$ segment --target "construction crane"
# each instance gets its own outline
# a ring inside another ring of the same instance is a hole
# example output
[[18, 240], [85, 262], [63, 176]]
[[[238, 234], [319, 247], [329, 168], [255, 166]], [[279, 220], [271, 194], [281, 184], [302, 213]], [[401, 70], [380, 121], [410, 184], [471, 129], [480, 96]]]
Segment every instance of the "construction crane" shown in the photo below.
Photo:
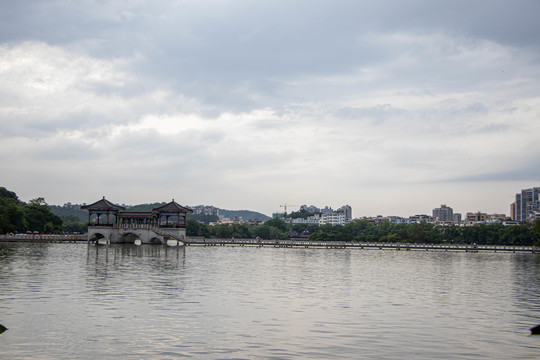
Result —
[[287, 215], [287, 207], [298, 207], [302, 205], [289, 205], [285, 203], [285, 204], [279, 206], [284, 208], [284, 214]]

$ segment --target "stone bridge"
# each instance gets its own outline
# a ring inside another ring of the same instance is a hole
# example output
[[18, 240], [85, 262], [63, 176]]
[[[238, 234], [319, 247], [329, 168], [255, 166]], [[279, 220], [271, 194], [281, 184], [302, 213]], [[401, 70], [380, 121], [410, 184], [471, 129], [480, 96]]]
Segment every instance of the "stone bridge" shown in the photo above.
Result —
[[173, 201], [149, 212], [136, 212], [128, 211], [123, 207], [110, 202], [103, 197], [103, 199], [90, 205], [80, 207], [89, 211], [88, 220], [88, 241], [102, 244], [123, 243], [166, 244], [171, 240], [178, 244], [183, 244], [186, 237], [186, 214], [193, 211]]

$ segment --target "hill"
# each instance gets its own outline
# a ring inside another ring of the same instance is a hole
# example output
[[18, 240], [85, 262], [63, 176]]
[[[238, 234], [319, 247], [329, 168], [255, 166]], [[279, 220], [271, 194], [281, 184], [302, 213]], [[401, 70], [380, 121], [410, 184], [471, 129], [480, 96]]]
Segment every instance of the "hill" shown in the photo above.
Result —
[[88, 212], [85, 210], [81, 210], [78, 205], [66, 205], [62, 206], [56, 205], [49, 205], [49, 208], [52, 213], [58, 216], [64, 220], [84, 222], [88, 222]]
[[219, 212], [222, 217], [227, 217], [225, 218], [233, 219], [238, 216], [245, 220], [257, 219], [261, 221], [265, 221], [270, 219], [272, 218], [268, 216], [261, 213], [249, 210], [233, 210], [219, 209]]
[[[56, 215], [65, 220], [69, 220], [74, 221], [76, 219], [81, 222], [88, 222], [88, 212], [84, 210], [80, 210], [80, 205], [65, 204], [64, 206], [54, 205], [49, 206], [51, 212]], [[230, 218], [228, 219], [233, 219], [238, 216], [245, 220], [257, 219], [263, 221], [270, 219], [270, 217], [258, 212], [247, 210], [233, 210], [219, 209], [220, 216]], [[138, 211], [143, 212], [148, 211], [166, 204], [164, 201], [159, 203], [141, 204], [125, 207], [131, 211]], [[214, 215], [194, 214], [188, 214], [188, 218], [196, 220], [206, 224], [217, 221], [218, 217]]]

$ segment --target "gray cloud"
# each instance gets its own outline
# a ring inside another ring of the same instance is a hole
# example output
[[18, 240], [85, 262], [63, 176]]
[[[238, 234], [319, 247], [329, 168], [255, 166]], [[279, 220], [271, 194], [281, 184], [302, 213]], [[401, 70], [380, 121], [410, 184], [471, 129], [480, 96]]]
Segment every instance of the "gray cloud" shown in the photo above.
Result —
[[376, 4], [341, 0], [329, 7], [326, 2], [260, 2], [253, 4], [246, 2], [182, 2], [176, 3], [139, 1], [129, 5], [111, 2], [97, 6], [92, 2], [81, 2], [74, 6], [67, 2], [18, 2], [6, 4], [1, 29], [5, 41], [40, 40], [52, 44], [84, 49], [91, 55], [106, 59], [140, 57], [133, 69], [143, 79], [159, 79], [178, 91], [203, 99], [205, 106], [216, 106], [223, 109], [256, 108], [263, 102], [275, 102], [274, 95], [281, 92], [285, 79], [334, 74], [346, 74], [356, 69], [390, 62], [400, 56], [419, 56], [430, 57], [446, 55], [440, 59], [448, 64], [443, 75], [440, 71], [440, 62], [426, 66], [425, 62], [407, 65], [406, 69], [394, 68], [391, 81], [408, 83], [412, 77], [421, 83], [440, 82], [440, 76], [448, 76], [454, 65], [462, 65], [453, 70], [452, 81], [457, 87], [469, 81], [470, 73], [464, 71], [462, 64], [454, 64], [451, 57], [464, 50], [463, 44], [423, 44], [405, 43], [396, 48], [394, 44], [370, 40], [374, 34], [389, 36], [393, 34], [446, 34], [470, 42], [465, 46], [474, 46], [474, 41], [485, 40], [514, 47], [537, 47], [536, 34], [540, 33], [540, 27], [533, 18], [540, 6], [534, 1], [507, 2], [503, 1], [455, 2], [450, 3], [418, 1], [403, 3], [385, 0]]
[[[1, 1], [0, 31], [0, 166], [11, 169], [3, 185], [28, 193], [34, 184], [30, 180], [32, 168], [56, 169], [43, 175], [51, 187], [51, 202], [74, 201], [80, 189], [69, 182], [83, 183], [87, 192], [101, 194], [104, 186], [129, 196], [141, 188], [162, 199], [166, 190], [186, 189], [195, 202], [230, 203], [231, 207], [249, 207], [240, 202], [252, 200], [269, 214], [275, 204], [262, 203], [286, 196], [291, 203], [295, 197], [336, 198], [355, 205], [372, 196], [360, 189], [375, 189], [382, 185], [403, 189], [411, 184], [481, 182], [533, 180], [539, 174], [525, 166], [512, 166], [524, 152], [533, 164], [540, 154], [534, 143], [540, 105], [539, 22], [540, 4], [536, 1], [381, 1], [377, 2], [349, 1], [197, 1], [64, 2]], [[103, 176], [91, 181], [80, 175], [87, 169]], [[316, 203], [315, 199], [297, 199], [303, 202]], [[493, 208], [508, 206], [490, 203]], [[332, 194], [321, 195], [329, 187]]]

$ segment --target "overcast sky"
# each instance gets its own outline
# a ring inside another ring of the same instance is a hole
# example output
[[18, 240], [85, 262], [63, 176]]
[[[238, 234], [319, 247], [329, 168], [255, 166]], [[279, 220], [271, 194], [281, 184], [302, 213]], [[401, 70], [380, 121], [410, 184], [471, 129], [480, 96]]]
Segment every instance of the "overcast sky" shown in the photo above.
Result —
[[540, 0], [368, 1], [273, 0], [269, 1], [150, 1], [0, 0], [0, 185], [16, 192], [24, 202], [41, 195], [50, 204], [94, 202], [106, 196], [111, 202], [133, 204], [175, 200], [185, 206], [204, 204], [229, 209], [249, 209], [269, 214], [281, 210], [280, 204], [340, 207], [349, 203], [355, 216], [431, 214], [432, 209], [446, 203], [458, 212], [478, 211], [509, 214], [509, 205], [519, 190], [540, 184]]

